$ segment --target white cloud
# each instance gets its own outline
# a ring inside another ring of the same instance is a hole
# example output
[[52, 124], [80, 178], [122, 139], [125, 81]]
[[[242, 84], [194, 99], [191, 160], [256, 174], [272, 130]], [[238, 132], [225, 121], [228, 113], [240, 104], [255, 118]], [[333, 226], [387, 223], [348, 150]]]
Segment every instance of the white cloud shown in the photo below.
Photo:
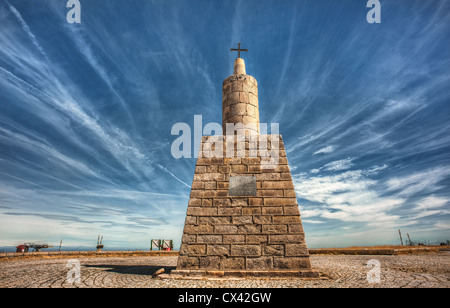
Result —
[[357, 170], [355, 171], [347, 171], [336, 175], [307, 177], [306, 175], [294, 175], [293, 178], [297, 194], [300, 197], [315, 202], [328, 204], [328, 198], [335, 197], [335, 194], [354, 191], [365, 191], [370, 186], [377, 183], [369, 178], [365, 178], [361, 170]]
[[329, 145], [329, 146], [322, 148], [312, 154], [314, 155], [321, 154], [325, 154], [332, 153], [335, 149], [336, 148], [332, 145]]
[[417, 203], [417, 207], [416, 208], [417, 210], [428, 209], [434, 209], [442, 207], [447, 204], [448, 204], [450, 200], [446, 198], [431, 196], [430, 196], [423, 199]]
[[447, 221], [439, 221], [435, 223], [434, 227], [439, 230], [440, 229], [445, 230], [449, 230], [450, 228], [450, 223]]
[[26, 32], [33, 44], [46, 59], [48, 60], [47, 54], [45, 53], [43, 49], [38, 42], [35, 36], [32, 32], [27, 24], [22, 17], [18, 10], [13, 6], [7, 2], [7, 4], [10, 10], [20, 23], [24, 31]]
[[302, 219], [305, 218], [320, 216], [326, 211], [319, 209], [301, 209], [301, 217]]
[[[354, 170], [326, 176], [316, 176], [310, 177], [306, 174], [294, 176], [294, 184], [297, 196], [318, 205], [303, 206], [301, 213], [302, 217], [320, 217], [328, 219], [334, 219], [346, 222], [364, 223], [368, 226], [372, 227], [383, 226], [396, 226], [410, 224], [410, 221], [401, 221], [401, 216], [392, 213], [406, 202], [406, 198], [390, 197], [383, 196], [375, 189], [378, 182], [369, 177], [367, 170]], [[342, 163], [338, 163], [331, 166], [340, 166]], [[316, 218], [315, 221], [321, 221]]]
[[386, 164], [382, 164], [384, 165], [378, 165], [371, 168], [365, 171], [365, 174], [368, 175], [372, 175], [376, 174], [380, 171], [384, 170], [384, 169], [388, 168], [388, 165]]
[[398, 191], [397, 194], [401, 196], [410, 196], [415, 194], [419, 192], [433, 192], [437, 190], [442, 187], [438, 184], [440, 182], [450, 175], [450, 167], [439, 167], [435, 168], [405, 176], [392, 178], [386, 182], [388, 192], [389, 191]]
[[357, 158], [349, 158], [351, 157], [344, 159], [330, 162], [319, 168], [312, 169], [311, 168], [310, 173], [315, 174], [319, 173], [321, 170], [330, 171], [340, 171], [350, 169], [353, 165], [352, 161], [356, 159]]
[[339, 161], [334, 161], [323, 166], [322, 168], [327, 171], [338, 171], [350, 169], [353, 164], [352, 161], [356, 159], [354, 158], [345, 158], [347, 159], [337, 160]]
[[301, 222], [305, 223], [316, 224], [321, 224], [325, 223], [324, 221], [312, 220], [304, 220]]

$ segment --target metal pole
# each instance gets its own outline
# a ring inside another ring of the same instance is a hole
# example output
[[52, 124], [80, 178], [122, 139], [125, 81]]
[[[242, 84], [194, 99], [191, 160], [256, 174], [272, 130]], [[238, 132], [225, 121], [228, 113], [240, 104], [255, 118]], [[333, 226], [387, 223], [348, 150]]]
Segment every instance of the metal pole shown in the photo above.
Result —
[[398, 232], [399, 231], [400, 240], [401, 242], [401, 246], [403, 246], [403, 242], [401, 232], [399, 228]]

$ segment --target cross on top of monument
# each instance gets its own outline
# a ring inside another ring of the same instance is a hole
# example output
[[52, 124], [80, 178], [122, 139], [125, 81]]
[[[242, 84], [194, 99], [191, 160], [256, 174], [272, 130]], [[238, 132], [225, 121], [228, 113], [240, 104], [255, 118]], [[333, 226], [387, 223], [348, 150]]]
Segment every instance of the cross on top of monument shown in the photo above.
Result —
[[236, 49], [230, 49], [230, 51], [238, 51], [238, 58], [240, 58], [240, 52], [243, 51], [248, 52], [248, 49], [242, 49], [240, 48], [241, 44], [242, 43], [238, 43], [238, 48]]

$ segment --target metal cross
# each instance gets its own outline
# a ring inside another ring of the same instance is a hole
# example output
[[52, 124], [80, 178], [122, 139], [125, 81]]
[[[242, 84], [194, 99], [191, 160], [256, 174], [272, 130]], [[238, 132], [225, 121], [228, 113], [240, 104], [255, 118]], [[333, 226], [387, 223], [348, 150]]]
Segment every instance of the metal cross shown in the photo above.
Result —
[[248, 49], [242, 49], [240, 48], [241, 44], [242, 43], [238, 43], [238, 49], [230, 49], [230, 51], [238, 51], [238, 58], [240, 58], [240, 52], [243, 51], [248, 52]]

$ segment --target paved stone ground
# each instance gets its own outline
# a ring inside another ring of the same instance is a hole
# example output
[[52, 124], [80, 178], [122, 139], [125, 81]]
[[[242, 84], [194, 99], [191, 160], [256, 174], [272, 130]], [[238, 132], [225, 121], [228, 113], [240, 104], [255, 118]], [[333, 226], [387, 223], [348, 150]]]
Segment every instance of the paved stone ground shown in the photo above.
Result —
[[[165, 268], [166, 273], [176, 267], [177, 257], [172, 256], [152, 257], [112, 257], [80, 258], [81, 283], [69, 283], [66, 278], [72, 267], [66, 267], [68, 259], [13, 260], [0, 262], [0, 287], [5, 288], [23, 287], [48, 288], [97, 287], [101, 288], [116, 287], [184, 288], [189, 287], [249, 288], [330, 287], [360, 287], [364, 288], [381, 287], [397, 288], [406, 287], [433, 287], [446, 288], [450, 287], [450, 252], [445, 252], [438, 254], [431, 254], [388, 256], [320, 255], [311, 255], [312, 266], [321, 273], [322, 279], [303, 280], [299, 279], [225, 279], [221, 278], [211, 279], [192, 279], [152, 278], [152, 274], [160, 268]], [[373, 268], [367, 266], [367, 262], [372, 259], [380, 261], [380, 283], [367, 283], [367, 273]]]

